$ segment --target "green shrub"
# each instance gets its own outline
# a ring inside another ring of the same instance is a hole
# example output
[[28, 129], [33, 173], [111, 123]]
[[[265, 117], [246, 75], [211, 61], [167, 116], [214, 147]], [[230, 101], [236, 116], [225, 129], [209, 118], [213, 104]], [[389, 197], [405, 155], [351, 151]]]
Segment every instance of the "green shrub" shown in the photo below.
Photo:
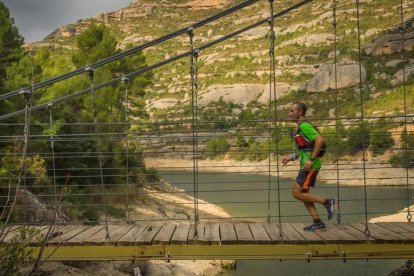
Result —
[[212, 159], [216, 158], [217, 156], [224, 155], [227, 151], [229, 146], [227, 141], [223, 138], [219, 139], [214, 139], [207, 142], [206, 148], [204, 152], [204, 156], [207, 158]]
[[[15, 235], [9, 242], [0, 242], [0, 275], [18, 275], [18, 271], [22, 264], [23, 264], [35, 261], [31, 255], [34, 252], [31, 250], [27, 250], [28, 245], [34, 246], [39, 245], [42, 239], [39, 229], [29, 228], [23, 225], [18, 231], [17, 235]], [[4, 229], [1, 225], [0, 229]]]
[[385, 152], [385, 150], [389, 149], [390, 148], [394, 145], [394, 141], [390, 132], [386, 131], [384, 132], [372, 132], [371, 135], [370, 145], [372, 149], [372, 151], [376, 154], [381, 154]]

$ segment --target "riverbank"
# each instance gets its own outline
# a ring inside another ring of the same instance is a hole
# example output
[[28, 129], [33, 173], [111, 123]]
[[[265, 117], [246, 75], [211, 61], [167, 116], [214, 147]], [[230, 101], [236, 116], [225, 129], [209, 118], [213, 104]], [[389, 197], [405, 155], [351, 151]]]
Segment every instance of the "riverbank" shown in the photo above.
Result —
[[[226, 159], [221, 160], [198, 160], [198, 171], [224, 172], [235, 173], [239, 172], [244, 173], [255, 173], [267, 176], [269, 164], [268, 160], [260, 162], [237, 161]], [[366, 181], [367, 185], [387, 185], [385, 186], [399, 185], [406, 186], [406, 180], [407, 170], [400, 168], [393, 168], [385, 164], [378, 164], [366, 163]], [[340, 167], [339, 176], [341, 185], [364, 185], [363, 180], [363, 171], [361, 167], [361, 162], [355, 161], [345, 161], [337, 167]], [[176, 158], [172, 159], [164, 158], [146, 158], [145, 161], [148, 167], [165, 170], [192, 170], [193, 164], [193, 160]], [[407, 222], [408, 207], [395, 214], [373, 218], [370, 222]], [[336, 185], [336, 179], [332, 178], [332, 174], [336, 177], [337, 164], [328, 164], [323, 167], [319, 176], [321, 181]], [[298, 163], [293, 166], [280, 166], [279, 175], [284, 178], [293, 179], [296, 177]], [[410, 179], [414, 174], [412, 168], [407, 172]], [[414, 204], [410, 208], [410, 213], [414, 216]], [[275, 177], [275, 163], [271, 173]]]
[[[345, 158], [337, 164], [323, 164], [323, 167], [319, 174], [319, 180], [329, 184], [336, 184], [339, 178], [339, 185], [354, 186], [361, 186], [365, 185], [372, 186], [378, 185], [391, 186], [403, 186], [407, 184], [407, 173], [409, 178], [414, 177], [414, 169], [394, 168], [389, 164], [382, 162], [382, 158], [371, 158], [371, 162], [361, 162], [362, 156], [356, 156], [352, 158]], [[242, 161], [238, 161], [224, 158], [219, 160], [197, 160], [198, 166], [198, 171], [245, 173], [251, 173], [265, 175], [269, 175], [269, 167], [271, 176], [278, 176], [288, 179], [295, 179], [299, 163], [296, 161], [284, 166], [279, 159], [279, 165], [277, 165], [275, 160], [270, 162], [270, 167], [268, 160], [258, 162]], [[151, 167], [160, 170], [193, 170], [193, 160], [180, 158], [156, 158], [146, 157], [145, 162], [147, 167]]]
[[[129, 220], [134, 221], [140, 221], [144, 220], [149, 221], [160, 221], [167, 220], [175, 222], [190, 221], [194, 216], [194, 199], [191, 195], [186, 194], [184, 190], [176, 188], [169, 183], [161, 179], [159, 182], [148, 184], [141, 188], [138, 192], [141, 196], [138, 198], [138, 202], [132, 205], [132, 210], [129, 215]], [[198, 199], [198, 208], [200, 217], [204, 217], [207, 222], [209, 218], [215, 218], [215, 222], [219, 218], [228, 219], [231, 217], [223, 208], [200, 199]]]

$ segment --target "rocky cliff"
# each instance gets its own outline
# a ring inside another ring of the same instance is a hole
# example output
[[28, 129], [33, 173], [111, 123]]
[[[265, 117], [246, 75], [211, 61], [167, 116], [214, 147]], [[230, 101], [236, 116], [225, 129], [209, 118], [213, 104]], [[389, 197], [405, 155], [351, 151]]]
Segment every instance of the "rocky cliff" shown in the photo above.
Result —
[[[400, 4], [381, 1], [361, 1], [360, 10], [360, 36], [362, 56], [358, 56], [357, 16], [354, 2], [338, 2], [336, 11], [337, 21], [337, 33], [335, 37], [332, 24], [333, 16], [332, 3], [314, 1], [277, 19], [275, 23], [276, 38], [275, 53], [277, 90], [276, 97], [282, 98], [293, 92], [302, 91], [309, 93], [326, 93], [336, 88], [346, 91], [358, 86], [360, 81], [359, 62], [361, 60], [361, 74], [363, 85], [369, 87], [370, 91], [376, 93], [387, 93], [387, 89], [399, 85], [412, 74], [411, 58], [414, 41], [413, 15], [414, 5], [411, 1], [404, 3], [404, 42], [401, 38]], [[205, 105], [220, 99], [245, 106], [253, 100], [265, 104], [271, 96], [269, 92], [269, 26], [262, 25], [203, 51], [199, 55], [198, 72], [200, 104]], [[192, 1], [139, 0], [120, 10], [96, 15], [95, 18], [83, 20], [60, 28], [46, 38], [46, 40], [68, 45], [70, 38], [81, 32], [93, 21], [105, 24], [115, 31], [120, 40], [118, 47], [122, 49], [129, 43], [136, 45], [149, 41], [210, 16], [241, 1], [220, 0]], [[188, 59], [180, 62], [164, 66], [155, 72], [155, 81], [148, 91], [147, 109], [154, 115], [164, 116], [172, 112], [178, 117], [176, 105], [189, 104], [190, 87]], [[194, 42], [197, 47], [269, 16], [268, 0], [259, 2], [217, 21], [195, 30]], [[145, 50], [149, 63], [156, 63], [189, 49], [189, 39], [185, 36], [180, 36], [170, 41]], [[279, 12], [292, 5], [295, 1], [284, 1], [275, 7], [275, 12]], [[405, 63], [399, 62], [402, 43], [406, 54]], [[401, 71], [403, 63], [408, 70]]]

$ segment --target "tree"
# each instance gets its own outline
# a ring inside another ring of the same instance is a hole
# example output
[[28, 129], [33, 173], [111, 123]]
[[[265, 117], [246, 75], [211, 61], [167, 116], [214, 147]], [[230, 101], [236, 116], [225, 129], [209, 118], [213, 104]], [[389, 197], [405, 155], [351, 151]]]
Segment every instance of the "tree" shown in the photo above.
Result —
[[21, 47], [24, 41], [23, 37], [20, 35], [16, 26], [14, 26], [14, 19], [10, 17], [10, 14], [8, 9], [3, 2], [0, 2], [0, 92], [4, 92], [3, 84], [6, 77], [6, 69], [10, 64], [19, 60], [23, 57], [24, 51], [22, 47]]
[[85, 31], [85, 32], [79, 35], [76, 40], [78, 49], [74, 54], [72, 58], [75, 65], [79, 67], [95, 62], [111, 55], [116, 52], [116, 46], [117, 42], [115, 37], [111, 34], [108, 28], [103, 25], [99, 25], [92, 23]]

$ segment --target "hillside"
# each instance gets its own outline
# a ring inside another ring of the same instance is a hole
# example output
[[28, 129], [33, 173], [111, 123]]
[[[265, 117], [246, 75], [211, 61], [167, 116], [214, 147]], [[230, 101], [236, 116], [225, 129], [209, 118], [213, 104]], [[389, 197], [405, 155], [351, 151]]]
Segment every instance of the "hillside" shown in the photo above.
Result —
[[[333, 69], [334, 55], [334, 39], [332, 23], [332, 1], [314, 1], [276, 20], [276, 67], [277, 95], [282, 105], [292, 99], [292, 95], [317, 104], [314, 109], [315, 117], [332, 117], [334, 113], [335, 99], [330, 91], [335, 88]], [[269, 45], [268, 37], [269, 27], [265, 24], [203, 51], [199, 54], [198, 71], [200, 106], [204, 107], [221, 98], [236, 105], [226, 116], [235, 117], [251, 102], [257, 101], [264, 107], [268, 101], [269, 64], [268, 51]], [[360, 26], [362, 54], [362, 77], [367, 94], [366, 101], [367, 115], [395, 114], [401, 104], [390, 99], [402, 83], [402, 62], [400, 52], [401, 37], [398, 31], [401, 22], [399, 5], [389, 1], [360, 1]], [[92, 21], [97, 21], [110, 27], [120, 40], [118, 47], [123, 48], [129, 43], [138, 45], [187, 26], [242, 1], [219, 0], [205, 1], [155, 1], [139, 0], [120, 10], [103, 14], [62, 27], [51, 34], [41, 44], [46, 45], [56, 44], [71, 46], [77, 33], [81, 33]], [[338, 81], [337, 86], [340, 90], [341, 109], [339, 113], [343, 116], [357, 116], [358, 92], [353, 89], [359, 84], [356, 4], [351, 1], [337, 1], [337, 35]], [[161, 120], [185, 118], [186, 108], [181, 107], [188, 104], [191, 92], [188, 58], [156, 69], [154, 81], [146, 96], [147, 107], [154, 119]], [[195, 30], [195, 48], [269, 16], [268, 1], [260, 1], [255, 4], [201, 28]], [[189, 49], [189, 40], [186, 35], [145, 50], [149, 63], [154, 64]], [[414, 3], [408, 0], [404, 5], [406, 68], [406, 77], [414, 71], [412, 47], [414, 43], [413, 13]], [[279, 12], [298, 1], [284, 1], [275, 6], [275, 12]]]

